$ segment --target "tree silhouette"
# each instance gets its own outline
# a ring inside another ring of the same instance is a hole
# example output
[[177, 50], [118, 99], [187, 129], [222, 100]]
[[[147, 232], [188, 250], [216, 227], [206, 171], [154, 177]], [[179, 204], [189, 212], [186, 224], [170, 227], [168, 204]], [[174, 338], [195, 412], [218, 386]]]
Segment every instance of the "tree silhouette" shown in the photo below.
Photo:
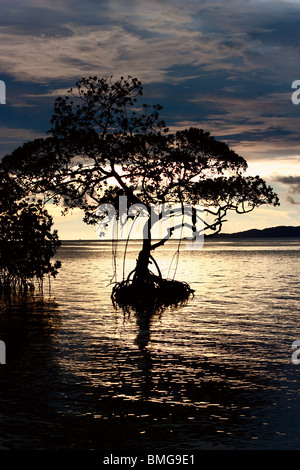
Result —
[[60, 244], [56, 230], [51, 233], [52, 219], [43, 206], [42, 201], [29, 201], [26, 192], [17, 182], [2, 171], [0, 171], [1, 184], [0, 189], [0, 292], [7, 294], [17, 291], [26, 292], [35, 288], [35, 280], [41, 288], [45, 275], [56, 276], [60, 265], [59, 260], [52, 264], [51, 260]]
[[[97, 223], [109, 213], [104, 211], [99, 215], [98, 207], [114, 207], [119, 218], [118, 204], [120, 196], [126, 197], [129, 205], [136, 205], [138, 215], [145, 208], [148, 215], [156, 207], [157, 221], [164, 217], [163, 209], [175, 204], [180, 208], [189, 207], [191, 217], [188, 226], [193, 237], [199, 233], [199, 219], [204, 234], [210, 236], [219, 232], [228, 212], [246, 213], [263, 204], [279, 205], [278, 197], [260, 177], [245, 177], [247, 162], [224, 143], [216, 140], [209, 133], [197, 128], [191, 128], [171, 133], [159, 116], [161, 105], [140, 105], [138, 99], [143, 93], [141, 82], [131, 77], [113, 81], [113, 77], [107, 78], [87, 77], [78, 81], [74, 89], [70, 89], [67, 96], [56, 98], [50, 130], [46, 138], [28, 142], [3, 159], [2, 168], [20, 181], [29, 193], [47, 193], [57, 204], [63, 200], [66, 209], [80, 207], [85, 213], [84, 219], [88, 224]], [[116, 285], [113, 292], [114, 299], [124, 303], [140, 294], [143, 299], [157, 298], [159, 292], [165, 303], [171, 297], [174, 302], [189, 295], [191, 289], [186, 284], [164, 280], [153, 257], [153, 251], [164, 244], [177, 229], [183, 226], [174, 209], [166, 213], [172, 222], [165, 236], [153, 242], [153, 226], [146, 224], [143, 235], [143, 245], [134, 270], [122, 283]], [[156, 266], [158, 274], [154, 274], [149, 268], [150, 263]], [[200, 216], [196, 209], [197, 204], [204, 208]]]

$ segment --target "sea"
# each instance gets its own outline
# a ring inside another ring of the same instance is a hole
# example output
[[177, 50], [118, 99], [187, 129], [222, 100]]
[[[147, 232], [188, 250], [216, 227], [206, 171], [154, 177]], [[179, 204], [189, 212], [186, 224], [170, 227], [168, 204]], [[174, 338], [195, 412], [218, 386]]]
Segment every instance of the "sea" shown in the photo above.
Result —
[[112, 304], [111, 293], [115, 282], [120, 281], [133, 269], [140, 247], [140, 242], [120, 243], [93, 241], [64, 241], [56, 256], [63, 263], [58, 276], [49, 284], [45, 280], [43, 292], [20, 299], [1, 301], [0, 336], [6, 347], [6, 364], [0, 364], [0, 450], [41, 450], [54, 451], [77, 450], [100, 451], [110, 455], [119, 450], [127, 455], [136, 451], [168, 453], [228, 450], [300, 450], [300, 345], [300, 244], [300, 239], [231, 239], [207, 240], [202, 247], [188, 242], [170, 241], [153, 253], [164, 277], [187, 281], [195, 293], [186, 303], [146, 315], [117, 308]]

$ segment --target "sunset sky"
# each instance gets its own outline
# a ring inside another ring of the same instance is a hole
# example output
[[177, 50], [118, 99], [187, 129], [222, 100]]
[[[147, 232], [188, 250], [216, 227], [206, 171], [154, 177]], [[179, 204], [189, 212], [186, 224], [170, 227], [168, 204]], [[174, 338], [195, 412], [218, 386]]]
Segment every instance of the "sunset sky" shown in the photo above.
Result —
[[[218, 139], [223, 140], [249, 162], [249, 174], [260, 174], [279, 193], [281, 206], [277, 208], [262, 207], [249, 215], [231, 217], [223, 231], [229, 232], [280, 225], [300, 225], [300, 105], [292, 103], [292, 83], [300, 78], [300, 0], [289, 1], [263, 0], [226, 1], [180, 0], [86, 0], [0, 0], [1, 12], [0, 42], [1, 46], [0, 77], [6, 84], [6, 104], [0, 104], [1, 157], [26, 141], [45, 135], [50, 125], [54, 99], [76, 83], [80, 77], [94, 75], [101, 77], [112, 75], [117, 79], [122, 75], [130, 75], [142, 81], [144, 88], [144, 102], [150, 104], [160, 103], [163, 107], [161, 115], [172, 130], [195, 126], [205, 129]], [[95, 228], [84, 227], [79, 210], [64, 219], [58, 216], [60, 209], [56, 208], [53, 212], [61, 238], [96, 238]]]

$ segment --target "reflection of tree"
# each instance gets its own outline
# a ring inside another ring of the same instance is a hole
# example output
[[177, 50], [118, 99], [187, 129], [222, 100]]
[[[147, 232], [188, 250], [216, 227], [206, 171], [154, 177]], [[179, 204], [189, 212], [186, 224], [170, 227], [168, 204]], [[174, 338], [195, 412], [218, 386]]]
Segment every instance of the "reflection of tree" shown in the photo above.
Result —
[[136, 323], [137, 327], [137, 335], [134, 343], [138, 346], [141, 353], [141, 357], [138, 364], [142, 377], [141, 386], [142, 384], [142, 398], [148, 399], [151, 394], [153, 386], [152, 382], [153, 362], [151, 353], [151, 349], [148, 347], [150, 340], [151, 328], [153, 321], [155, 313], [143, 310], [145, 311], [141, 311], [135, 312]]
[[1, 339], [6, 343], [7, 357], [7, 365], [1, 369], [0, 380], [1, 447], [11, 449], [29, 449], [46, 447], [53, 437], [53, 430], [59, 428], [55, 423], [57, 419], [53, 408], [57, 391], [60, 386], [62, 391], [65, 385], [61, 381], [61, 375], [57, 363], [56, 349], [57, 345], [54, 339], [61, 322], [60, 312], [56, 303], [44, 297], [28, 292], [20, 301], [19, 296], [13, 296], [8, 300], [0, 299], [0, 325]]
[[[147, 399], [150, 397], [153, 387], [152, 379], [153, 365], [151, 346], [151, 332], [154, 327], [154, 323], [160, 316], [160, 312], [156, 312], [153, 308], [134, 310], [127, 306], [122, 308], [124, 326], [128, 324], [132, 325], [135, 333], [135, 338], [133, 344], [138, 347], [139, 354], [133, 354], [134, 358], [133, 368], [138, 370], [138, 381], [140, 388], [142, 398]], [[120, 310], [116, 307], [115, 311]]]
[[135, 340], [135, 344], [138, 346], [141, 351], [144, 351], [147, 347], [150, 340], [150, 332], [153, 320], [153, 318], [155, 314], [154, 313], [150, 313], [146, 311], [136, 311], [135, 314], [137, 329], [137, 335]]
[[143, 308], [135, 309], [127, 307], [129, 306], [123, 307], [124, 321], [134, 318], [135, 323], [136, 335], [134, 343], [138, 348], [140, 353], [136, 360], [136, 366], [139, 371], [139, 381], [141, 388], [141, 394], [143, 399], [149, 399], [153, 392], [153, 382], [152, 378], [153, 374], [153, 360], [151, 346], [151, 333], [155, 328], [155, 323], [160, 320], [165, 309], [161, 306], [155, 307], [149, 304]]

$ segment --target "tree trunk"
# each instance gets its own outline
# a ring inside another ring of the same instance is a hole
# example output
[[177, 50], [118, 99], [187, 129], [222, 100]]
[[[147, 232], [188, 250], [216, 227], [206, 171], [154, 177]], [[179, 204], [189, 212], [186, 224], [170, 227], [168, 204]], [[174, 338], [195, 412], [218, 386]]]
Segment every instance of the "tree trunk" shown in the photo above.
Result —
[[[157, 264], [151, 253], [155, 248], [164, 244], [166, 239], [151, 246], [151, 232], [146, 223], [143, 232], [143, 245], [137, 260], [135, 269], [128, 275], [127, 279], [115, 285], [112, 294], [112, 298], [115, 305], [121, 306], [126, 310], [130, 307], [135, 309], [139, 313], [152, 313], [167, 305], [176, 305], [186, 300], [194, 292], [186, 283], [167, 279], [163, 279], [161, 273]], [[153, 263], [159, 274], [155, 274], [149, 270], [149, 263]]]
[[143, 247], [138, 256], [137, 262], [135, 270], [135, 274], [133, 278], [134, 281], [142, 284], [146, 284], [149, 282], [150, 276], [149, 266], [151, 253], [151, 236], [150, 229], [144, 229]]

